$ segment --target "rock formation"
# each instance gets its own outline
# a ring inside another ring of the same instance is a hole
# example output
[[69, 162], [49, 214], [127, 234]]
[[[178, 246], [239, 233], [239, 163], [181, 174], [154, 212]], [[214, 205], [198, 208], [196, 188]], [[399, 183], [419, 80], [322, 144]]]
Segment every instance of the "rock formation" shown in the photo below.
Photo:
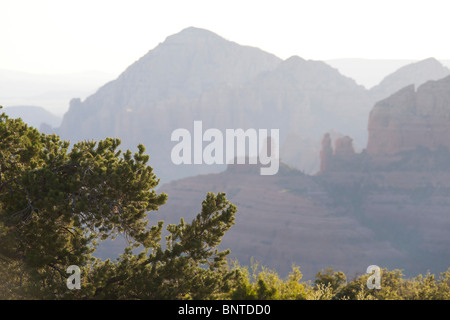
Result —
[[346, 137], [338, 138], [335, 142], [335, 149], [334, 154], [338, 156], [351, 156], [355, 155], [355, 151], [353, 145], [353, 139], [348, 136], [344, 136]]
[[326, 171], [329, 165], [329, 161], [330, 161], [333, 155], [333, 150], [331, 145], [331, 141], [330, 134], [326, 133], [323, 138], [322, 143], [322, 149], [320, 153], [321, 164], [320, 171], [321, 173]]
[[399, 91], [388, 98], [377, 103], [370, 114], [368, 127], [369, 133], [369, 139], [367, 147], [367, 152], [372, 155], [389, 154], [394, 154], [414, 149], [418, 147], [425, 147], [431, 150], [436, 150], [439, 146], [450, 148], [450, 76], [438, 81], [430, 81], [420, 86], [416, 92], [413, 85], [408, 86]]

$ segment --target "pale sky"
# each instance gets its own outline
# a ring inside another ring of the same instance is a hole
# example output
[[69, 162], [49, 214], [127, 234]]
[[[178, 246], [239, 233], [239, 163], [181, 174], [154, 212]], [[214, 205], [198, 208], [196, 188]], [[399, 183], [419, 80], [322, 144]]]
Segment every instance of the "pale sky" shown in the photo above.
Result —
[[224, 1], [204, 0], [164, 0], [158, 1], [116, 0], [0, 0], [0, 68], [37, 73], [57, 73], [80, 72], [92, 70], [119, 73], [169, 36], [191, 26], [208, 29], [239, 44], [255, 46], [285, 59], [295, 54], [307, 59], [325, 60], [339, 58], [400, 59], [412, 59], [417, 60], [433, 57], [440, 59], [450, 59], [449, 31], [450, 27], [450, 1], [446, 0], [369, 0], [325, 0], [303, 1], [228, 0]]

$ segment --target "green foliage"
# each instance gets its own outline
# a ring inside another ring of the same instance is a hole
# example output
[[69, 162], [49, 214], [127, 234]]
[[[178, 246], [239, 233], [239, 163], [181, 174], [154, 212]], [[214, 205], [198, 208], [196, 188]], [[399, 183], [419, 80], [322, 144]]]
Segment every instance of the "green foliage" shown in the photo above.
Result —
[[344, 273], [340, 271], [334, 271], [332, 267], [321, 270], [316, 274], [315, 281], [301, 281], [302, 275], [298, 267], [293, 266], [292, 271], [286, 279], [282, 279], [275, 271], [261, 267], [256, 263], [252, 263], [250, 272], [248, 267], [241, 267], [236, 262], [232, 269], [238, 273], [234, 286], [228, 295], [223, 296], [234, 300], [362, 300], [450, 300], [450, 268], [441, 274], [437, 281], [433, 274], [420, 275], [412, 279], [404, 279], [401, 270], [392, 270], [382, 269], [381, 276], [381, 289], [367, 289], [368, 273], [348, 281]]
[[346, 277], [344, 273], [340, 271], [336, 272], [335, 273], [333, 269], [334, 268], [330, 267], [319, 271], [316, 275], [315, 278], [315, 283], [319, 288], [322, 284], [325, 287], [330, 287], [333, 292], [336, 292], [342, 285], [346, 284]]
[[[210, 299], [219, 297], [221, 293], [227, 291], [235, 273], [225, 268], [226, 257], [228, 250], [220, 252], [216, 247], [224, 233], [233, 225], [236, 207], [228, 202], [222, 192], [217, 195], [209, 193], [203, 203], [201, 213], [188, 225], [183, 220], [177, 225], [168, 225], [169, 234], [166, 238], [166, 249], [162, 249], [156, 241], [149, 252], [149, 248], [138, 254], [133, 254], [129, 248], [116, 262], [106, 261], [98, 261], [88, 273], [95, 280], [85, 284], [92, 297], [104, 299]], [[160, 237], [162, 228], [162, 221], [154, 229], [156, 234]], [[78, 292], [84, 297], [84, 289]], [[103, 284], [100, 286], [92, 286], [99, 283]]]
[[[10, 119], [4, 114], [0, 114], [0, 297], [32, 299], [87, 298], [118, 299], [149, 299], [214, 298], [227, 289], [236, 272], [225, 269], [227, 251], [218, 251], [217, 247], [223, 235], [234, 223], [235, 206], [228, 202], [224, 194], [208, 194], [202, 206], [201, 213], [189, 224], [182, 221], [177, 225], [169, 225], [165, 250], [161, 246], [162, 221], [148, 227], [147, 213], [166, 203], [167, 195], [154, 192], [158, 182], [151, 167], [147, 165], [149, 158], [141, 144], [134, 156], [129, 150], [123, 154], [118, 149], [121, 142], [117, 139], [107, 139], [99, 142], [85, 141], [76, 144], [69, 151], [69, 143], [61, 140], [55, 135], [45, 135], [26, 125], [19, 119]], [[115, 261], [95, 259], [92, 255], [100, 241], [120, 235], [127, 237], [129, 245], [122, 256]], [[82, 270], [82, 289], [70, 291], [66, 288], [67, 268], [71, 265], [78, 265]], [[134, 254], [132, 249], [141, 250], [140, 254]]]
[[251, 268], [252, 272], [250, 273], [248, 268], [240, 266], [236, 263], [232, 270], [238, 271], [238, 277], [234, 288], [232, 289], [229, 297], [234, 300], [302, 300], [306, 298], [305, 285], [300, 282], [303, 276], [299, 267], [293, 266], [289, 276], [285, 279], [281, 279], [277, 273], [273, 270], [268, 269], [264, 267], [259, 268], [259, 264], [252, 262]]
[[442, 273], [437, 281], [434, 276], [428, 272], [425, 276], [419, 275], [412, 279], [404, 279], [402, 271], [397, 269], [391, 271], [387, 269], [382, 269], [381, 274], [381, 289], [368, 289], [366, 285], [369, 275], [365, 274], [338, 288], [335, 299], [368, 300], [448, 300], [450, 297], [450, 268], [445, 272]]

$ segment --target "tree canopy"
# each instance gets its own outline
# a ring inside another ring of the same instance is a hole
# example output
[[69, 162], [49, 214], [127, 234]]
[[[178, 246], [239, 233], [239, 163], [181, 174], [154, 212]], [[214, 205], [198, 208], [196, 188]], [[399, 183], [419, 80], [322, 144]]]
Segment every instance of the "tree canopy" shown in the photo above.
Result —
[[[224, 194], [208, 193], [198, 216], [190, 223], [181, 222], [177, 225], [166, 226], [169, 232], [164, 249], [161, 243], [163, 221], [153, 221], [154, 225], [148, 227], [148, 215], [166, 202], [168, 195], [156, 193], [155, 189], [159, 181], [148, 164], [149, 156], [145, 154], [145, 146], [139, 145], [135, 155], [128, 150], [124, 154], [119, 150], [120, 140], [110, 138], [100, 141], [85, 141], [77, 143], [71, 149], [68, 141], [62, 141], [57, 135], [46, 135], [28, 126], [19, 119], [10, 119], [4, 114], [0, 114], [0, 261], [4, 278], [0, 294], [6, 297], [31, 298], [175, 298], [206, 298], [220, 292], [229, 277], [223, 268], [228, 251], [219, 251], [217, 247], [223, 235], [234, 223], [235, 206], [228, 202]], [[115, 261], [96, 259], [93, 255], [99, 241], [124, 235], [129, 244], [123, 255]], [[66, 286], [66, 268], [72, 264], [82, 268], [82, 290], [69, 291]]]

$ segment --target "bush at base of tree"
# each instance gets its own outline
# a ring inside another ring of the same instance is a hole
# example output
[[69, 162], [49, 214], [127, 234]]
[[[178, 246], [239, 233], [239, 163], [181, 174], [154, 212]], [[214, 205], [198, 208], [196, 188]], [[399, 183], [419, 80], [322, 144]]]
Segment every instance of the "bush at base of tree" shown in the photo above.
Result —
[[236, 262], [232, 268], [239, 271], [239, 276], [229, 294], [223, 296], [228, 299], [249, 300], [450, 300], [450, 268], [446, 271], [441, 273], [437, 280], [434, 274], [419, 275], [411, 279], [405, 279], [401, 270], [395, 270], [381, 269], [381, 289], [368, 289], [367, 284], [369, 273], [348, 281], [343, 271], [334, 271], [332, 267], [321, 270], [316, 274], [314, 281], [302, 281], [302, 275], [299, 267], [293, 266], [291, 273], [283, 280], [275, 271], [264, 267], [260, 268], [258, 263], [253, 263], [250, 268], [240, 266]]

